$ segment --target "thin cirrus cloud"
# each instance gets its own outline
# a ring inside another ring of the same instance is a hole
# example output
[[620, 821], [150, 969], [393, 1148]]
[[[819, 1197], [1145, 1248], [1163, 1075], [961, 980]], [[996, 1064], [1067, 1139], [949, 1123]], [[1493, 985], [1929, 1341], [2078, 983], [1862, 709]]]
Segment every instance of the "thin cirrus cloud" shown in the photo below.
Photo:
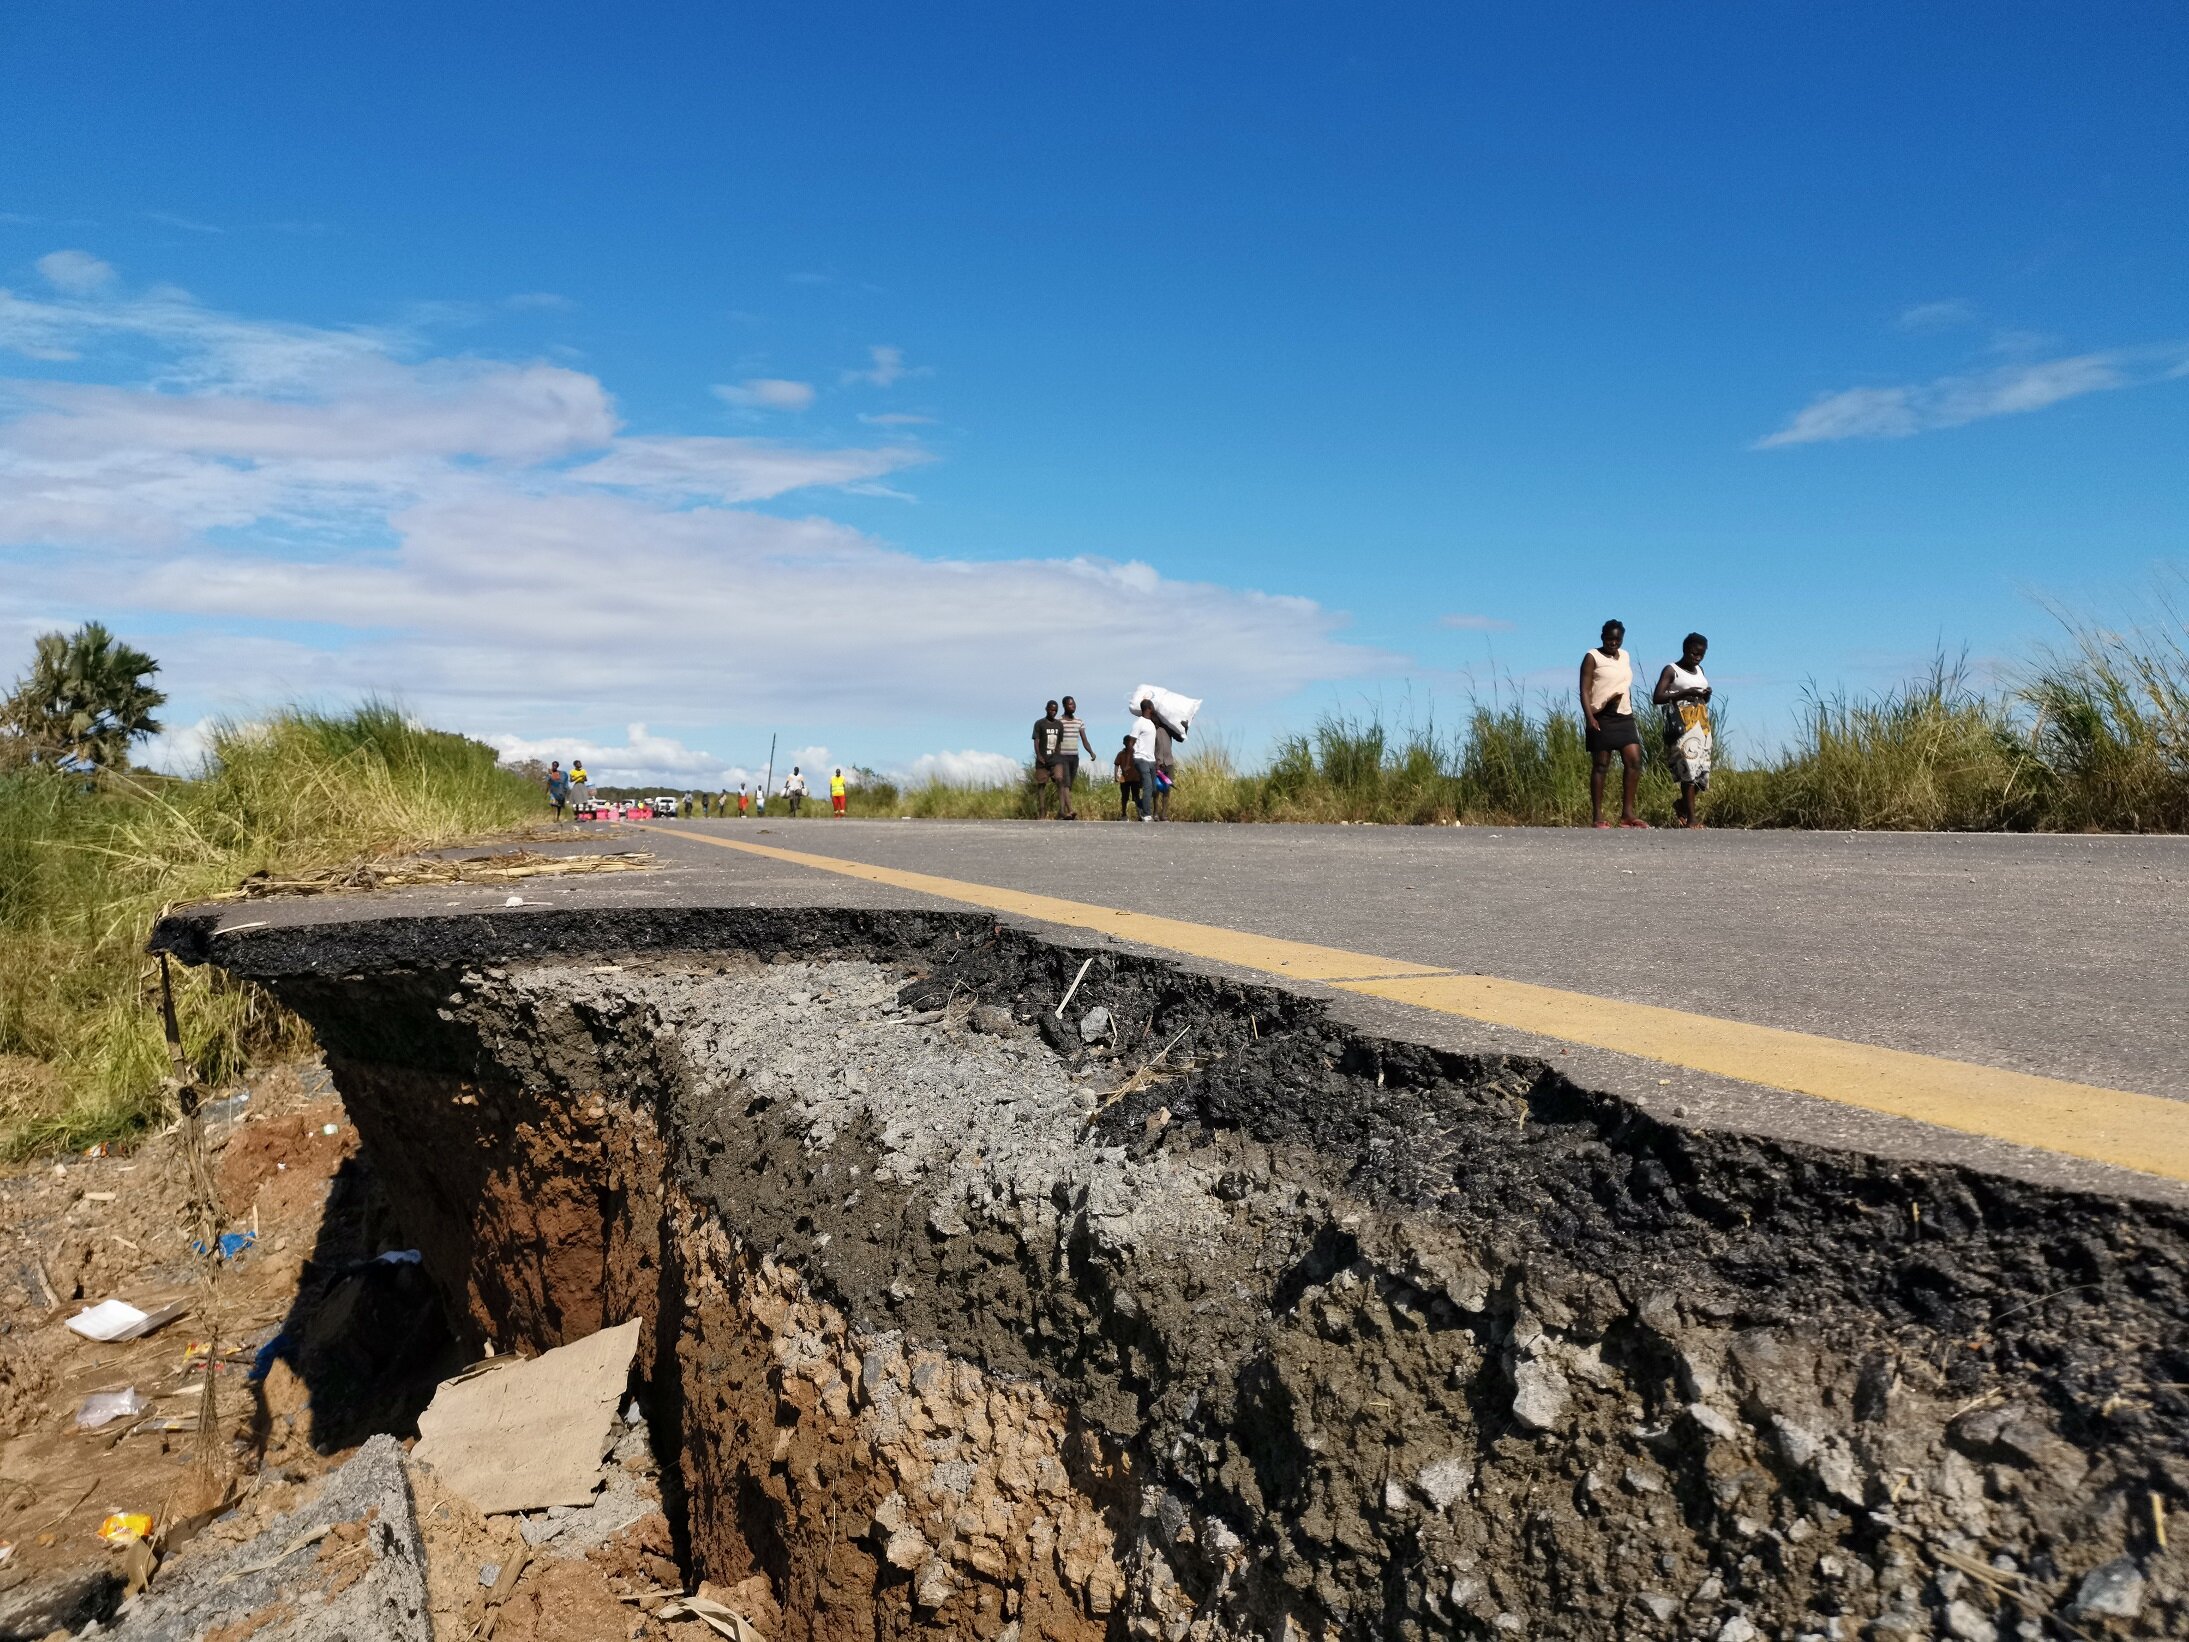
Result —
[[930, 459], [928, 452], [910, 446], [825, 450], [752, 439], [700, 436], [651, 436], [619, 440], [610, 454], [569, 471], [568, 477], [594, 484], [705, 498], [728, 503], [756, 501], [815, 486], [846, 486], [875, 479]]
[[869, 362], [866, 368], [846, 370], [841, 374], [845, 385], [863, 384], [886, 389], [909, 375], [926, 374], [926, 367], [915, 368], [906, 366], [903, 348], [892, 345], [875, 345], [868, 348]]
[[1448, 613], [1438, 617], [1437, 626], [1452, 630], [1489, 633], [1514, 631], [1516, 625], [1508, 620], [1481, 614], [1465, 613]]
[[815, 401], [816, 391], [812, 384], [796, 380], [776, 378], [748, 378], [738, 383], [716, 385], [712, 391], [725, 402], [739, 407], [768, 410], [801, 411], [809, 409]]
[[[976, 561], [910, 552], [825, 514], [826, 497], [865, 490], [934, 456], [906, 437], [834, 446], [670, 432], [627, 434], [607, 384], [568, 366], [439, 349], [429, 308], [398, 327], [320, 327], [226, 315], [171, 287], [132, 288], [118, 275], [93, 282], [72, 262], [43, 296], [0, 291], [0, 347], [27, 361], [76, 353], [65, 382], [21, 366], [0, 387], [0, 630], [81, 611], [88, 565], [96, 564], [101, 616], [159, 626], [163, 677], [179, 723], [215, 708], [246, 714], [274, 701], [396, 691], [431, 721], [518, 745], [548, 742], [582, 724], [639, 723], [668, 698], [842, 742], [837, 758], [880, 767], [988, 717], [999, 696], [1036, 695], [1055, 677], [1159, 672], [1185, 648], [1210, 699], [1247, 703], [1402, 665], [1405, 659], [1347, 639], [1344, 617], [1302, 597], [1169, 577], [1146, 563], [1042, 555]], [[612, 766], [668, 776], [755, 761], [709, 734], [682, 751], [627, 737]], [[904, 766], [969, 779], [1007, 755], [948, 754], [961, 763]], [[1066, 629], [1026, 620], [1027, 610], [1073, 609]], [[875, 362], [892, 379], [907, 368], [893, 355]]]
[[1901, 438], [1965, 425], [1990, 418], [2031, 413], [2084, 395], [2134, 387], [2189, 375], [2189, 345], [2098, 352], [2040, 361], [2015, 363], [1983, 371], [1945, 376], [1917, 384], [1847, 389], [1822, 395], [1794, 415], [1785, 426], [1750, 447], [1759, 450], [1853, 439]]
[[1973, 306], [1959, 298], [1918, 304], [1905, 309], [1897, 316], [1896, 323], [1900, 330], [1912, 332], [1926, 332], [1943, 330], [1974, 323], [1979, 316]]

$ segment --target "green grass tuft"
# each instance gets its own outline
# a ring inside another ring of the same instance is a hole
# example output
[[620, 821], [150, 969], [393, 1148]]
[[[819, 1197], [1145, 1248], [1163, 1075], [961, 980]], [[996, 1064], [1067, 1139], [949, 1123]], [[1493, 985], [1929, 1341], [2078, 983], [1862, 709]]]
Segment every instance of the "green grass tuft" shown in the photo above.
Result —
[[[143, 951], [153, 921], [166, 906], [232, 887], [254, 870], [284, 871], [459, 842], [540, 818], [545, 798], [537, 785], [498, 765], [492, 748], [414, 725], [393, 706], [375, 701], [345, 715], [293, 710], [215, 730], [205, 773], [192, 781], [131, 772], [96, 779], [35, 768], [0, 777], [0, 1154], [10, 1156], [113, 1139], [163, 1114], [168, 1063], [156, 1012], [157, 966]], [[233, 1077], [253, 1052], [302, 1044], [302, 1027], [261, 992], [206, 971], [177, 969], [175, 977], [186, 1051], [205, 1078]]]

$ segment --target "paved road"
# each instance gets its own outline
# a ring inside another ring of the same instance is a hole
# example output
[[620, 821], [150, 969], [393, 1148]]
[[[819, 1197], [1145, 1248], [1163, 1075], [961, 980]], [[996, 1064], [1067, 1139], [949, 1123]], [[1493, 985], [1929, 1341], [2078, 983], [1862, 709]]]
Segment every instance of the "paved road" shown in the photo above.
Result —
[[[2129, 1128], [2189, 1131], [2189, 963], [2189, 840], [1264, 826], [897, 822], [770, 819], [657, 823], [643, 829], [665, 868], [651, 875], [563, 882], [554, 904], [966, 904], [945, 885], [939, 896], [716, 846], [735, 842], [1190, 922], [1375, 959], [1556, 989], [1549, 1004], [1497, 1022], [1360, 994], [1405, 988], [1338, 987], [1341, 1011], [1373, 1027], [1459, 1048], [1534, 1052], [1672, 1116], [1902, 1155], [1962, 1160], [2042, 1180], [2189, 1202], [2189, 1186], [2090, 1162], [2125, 1151], [2084, 1145], [2082, 1131], [2100, 1118], [2072, 1084], [2161, 1098], [2128, 1111]], [[1657, 1010], [1710, 1029], [1769, 1028], [1951, 1061], [1970, 1074], [1962, 1099], [1947, 1128], [1767, 1086], [1771, 1068], [1750, 1053], [1737, 1076], [1605, 1049], [1598, 1018]], [[1196, 953], [1200, 967], [1248, 969], [1263, 961], [1247, 949], [1172, 938], [1153, 923], [1125, 931], [1128, 943]], [[1975, 1068], [2063, 1081], [2033, 1088], [2042, 1120], [2033, 1134], [2025, 1097]], [[336, 916], [343, 904], [320, 901], [288, 918]], [[1028, 921], [1098, 922], [1034, 909]], [[1983, 1115], [1997, 1093], [2001, 1121]]]

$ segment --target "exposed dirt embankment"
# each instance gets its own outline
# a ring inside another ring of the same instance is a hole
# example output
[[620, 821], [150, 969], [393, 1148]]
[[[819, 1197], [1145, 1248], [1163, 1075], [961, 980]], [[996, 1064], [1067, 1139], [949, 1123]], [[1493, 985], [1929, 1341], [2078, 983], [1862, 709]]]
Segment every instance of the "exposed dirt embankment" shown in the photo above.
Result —
[[[2166, 1526], [2189, 1493], [2189, 1237], [2181, 1216], [1973, 1175], [1671, 1129], [1530, 1061], [1465, 1058], [1347, 1034], [1302, 999], [1203, 981], [1155, 962], [1101, 953], [1061, 1022], [1052, 1012], [1084, 956], [964, 918], [749, 913], [370, 924], [222, 939], [220, 960], [274, 986], [318, 1028], [345, 1099], [463, 1328], [502, 1347], [544, 1347], [639, 1314], [655, 1432], [677, 1434], [685, 1555], [720, 1583], [766, 1574], [791, 1638], [938, 1632], [993, 1638], [1246, 1635], [2165, 1636], [2189, 1633], [2189, 1571]], [[176, 924], [162, 938], [199, 956], [200, 932]]]

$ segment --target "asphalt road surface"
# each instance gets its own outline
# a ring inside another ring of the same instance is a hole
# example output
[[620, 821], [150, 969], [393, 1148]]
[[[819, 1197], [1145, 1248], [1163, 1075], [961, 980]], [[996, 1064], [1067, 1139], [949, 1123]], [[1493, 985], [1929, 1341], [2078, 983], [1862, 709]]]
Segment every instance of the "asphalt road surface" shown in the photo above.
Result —
[[[1369, 1028], [1454, 1048], [1542, 1054], [1586, 1084], [1619, 1092], [1668, 1117], [1904, 1156], [1966, 1162], [2052, 1183], [2189, 1203], [2189, 841], [2167, 839], [1515, 829], [841, 821], [826, 818], [658, 822], [634, 829], [663, 860], [656, 873], [538, 882], [526, 892], [560, 905], [980, 906], [1034, 925], [1064, 923], [1217, 970], [1285, 979]], [[357, 916], [367, 906], [495, 905], [503, 897], [471, 886], [358, 901], [316, 900], [279, 911], [281, 922]], [[1922, 1122], [1854, 1089], [1859, 1075], [1942, 1088]], [[1835, 1044], [1925, 1057], [1854, 1066], [1847, 1091], [1833, 1086]], [[869, 878], [722, 844], [824, 857]], [[1477, 1007], [1478, 976], [1520, 999]], [[1311, 956], [1280, 970], [1272, 936]], [[1781, 1056], [1815, 1063], [1805, 1077], [1775, 1070]], [[264, 919], [278, 903], [254, 903], [229, 919]], [[1428, 973], [1429, 981], [1389, 985], [1386, 971]], [[1084, 910], [1023, 903], [1023, 895], [1057, 898]]]

